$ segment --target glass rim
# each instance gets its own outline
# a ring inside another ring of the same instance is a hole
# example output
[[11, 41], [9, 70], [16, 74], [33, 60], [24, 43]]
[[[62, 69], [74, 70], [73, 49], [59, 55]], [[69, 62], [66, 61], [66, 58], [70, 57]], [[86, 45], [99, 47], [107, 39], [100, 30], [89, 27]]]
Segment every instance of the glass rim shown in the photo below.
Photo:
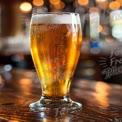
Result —
[[33, 11], [32, 16], [34, 15], [45, 14], [49, 15], [47, 14], [51, 15], [52, 14], [58, 14], [56, 15], [60, 14], [58, 15], [63, 14], [70, 14], [79, 15], [79, 13], [71, 12], [34, 12]]

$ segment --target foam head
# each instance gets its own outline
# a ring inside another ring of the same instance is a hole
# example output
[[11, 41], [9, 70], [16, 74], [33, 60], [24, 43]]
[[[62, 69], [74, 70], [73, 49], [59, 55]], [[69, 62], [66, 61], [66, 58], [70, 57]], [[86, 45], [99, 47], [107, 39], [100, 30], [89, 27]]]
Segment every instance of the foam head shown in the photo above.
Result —
[[34, 24], [80, 24], [79, 15], [77, 14], [72, 13], [70, 14], [38, 14], [32, 15], [31, 23]]

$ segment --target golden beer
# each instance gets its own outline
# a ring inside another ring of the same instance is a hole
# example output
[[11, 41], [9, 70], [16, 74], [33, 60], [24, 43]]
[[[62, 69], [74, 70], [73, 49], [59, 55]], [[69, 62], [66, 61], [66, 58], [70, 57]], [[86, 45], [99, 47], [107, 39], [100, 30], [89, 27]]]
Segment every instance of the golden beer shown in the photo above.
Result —
[[[53, 97], [60, 97], [67, 96], [69, 92], [69, 89], [72, 77], [73, 76], [80, 53], [81, 39], [80, 33], [81, 33], [79, 28], [78, 31], [76, 31], [72, 32], [72, 25], [70, 24], [33, 24], [31, 27], [31, 51], [35, 66], [39, 76], [42, 87], [43, 93], [44, 96]], [[74, 27], [77, 26], [78, 28], [78, 25], [74, 25]]]
[[76, 21], [80, 19], [78, 18], [78, 14], [72, 13], [65, 13], [61, 14], [56, 13], [52, 13], [50, 14], [47, 13], [43, 14], [37, 14], [33, 15], [31, 20], [30, 35], [30, 46], [32, 58], [39, 78], [42, 89], [42, 95], [40, 100], [34, 103], [30, 104], [30, 108], [33, 110], [39, 110], [37, 111], [45, 110], [53, 108], [56, 108], [64, 106], [67, 108], [68, 107], [73, 108], [73, 110], [81, 108], [81, 104], [72, 101], [69, 97], [69, 91], [72, 78], [77, 64], [80, 53], [81, 43], [82, 40], [81, 29], [80, 21]]

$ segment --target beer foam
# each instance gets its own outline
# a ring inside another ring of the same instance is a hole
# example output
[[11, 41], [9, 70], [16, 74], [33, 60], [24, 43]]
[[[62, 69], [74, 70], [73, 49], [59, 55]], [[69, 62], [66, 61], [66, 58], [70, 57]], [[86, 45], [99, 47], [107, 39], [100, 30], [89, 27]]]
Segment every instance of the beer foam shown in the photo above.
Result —
[[45, 23], [49, 24], [47, 23], [52, 24], [80, 24], [80, 21], [78, 17], [80, 16], [72, 14], [67, 15], [69, 14], [57, 14], [59, 15], [53, 14], [38, 14], [36, 15], [32, 15], [31, 23], [34, 24], [47, 24]]

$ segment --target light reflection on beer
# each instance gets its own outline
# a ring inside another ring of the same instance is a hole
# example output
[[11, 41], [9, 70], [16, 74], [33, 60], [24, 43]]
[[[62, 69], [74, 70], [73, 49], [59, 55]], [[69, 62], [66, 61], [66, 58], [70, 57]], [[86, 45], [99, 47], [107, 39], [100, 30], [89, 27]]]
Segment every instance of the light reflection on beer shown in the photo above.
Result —
[[95, 95], [94, 95], [96, 99], [102, 107], [108, 107], [109, 105], [109, 103], [108, 96], [111, 89], [111, 87], [107, 84], [103, 82], [97, 82], [95, 87], [96, 93]]

